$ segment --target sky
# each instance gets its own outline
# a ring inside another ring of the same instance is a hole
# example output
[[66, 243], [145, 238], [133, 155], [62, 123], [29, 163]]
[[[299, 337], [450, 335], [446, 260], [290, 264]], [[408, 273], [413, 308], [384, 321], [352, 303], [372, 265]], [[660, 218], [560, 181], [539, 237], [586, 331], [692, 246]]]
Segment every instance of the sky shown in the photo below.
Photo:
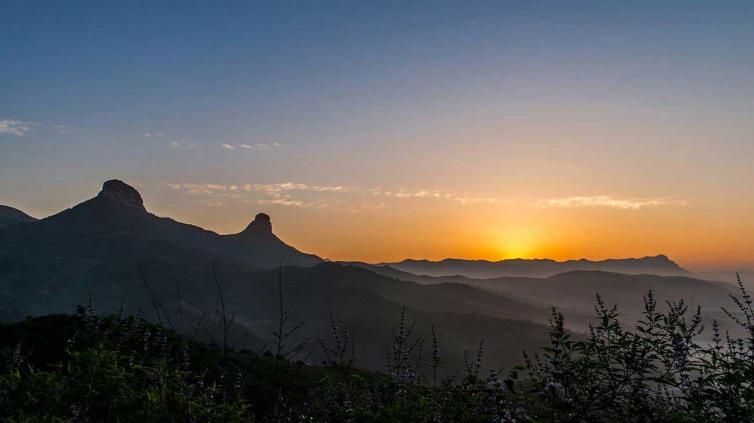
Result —
[[149, 211], [224, 233], [240, 232], [259, 211], [271, 214], [275, 233], [301, 250], [338, 260], [391, 261], [406, 258], [580, 258], [637, 257], [664, 253], [689, 268], [708, 269], [754, 265], [754, 7], [749, 1], [489, 1], [196, 2], [132, 1], [25, 2], [0, 0], [0, 202], [45, 217], [96, 195], [105, 179], [119, 178], [139, 189]]

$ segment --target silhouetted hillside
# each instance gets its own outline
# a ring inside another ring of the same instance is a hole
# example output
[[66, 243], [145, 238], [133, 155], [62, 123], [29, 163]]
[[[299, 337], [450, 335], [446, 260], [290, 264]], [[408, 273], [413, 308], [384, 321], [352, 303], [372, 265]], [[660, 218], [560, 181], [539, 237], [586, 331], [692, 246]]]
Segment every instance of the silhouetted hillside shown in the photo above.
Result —
[[2, 227], [19, 223], [32, 222], [37, 220], [36, 218], [32, 217], [22, 211], [9, 206], [0, 205], [0, 228]]
[[[232, 310], [237, 327], [233, 338], [243, 346], [256, 349], [271, 341], [279, 319], [278, 270], [273, 268], [283, 262], [283, 287], [286, 304], [293, 305], [293, 319], [307, 319], [306, 327], [290, 342], [311, 341], [330, 332], [330, 314], [347, 326], [357, 339], [356, 352], [366, 365], [376, 368], [384, 367], [384, 349], [405, 305], [408, 318], [416, 323], [416, 331], [427, 336], [432, 324], [446, 341], [448, 365], [462, 366], [463, 351], [473, 351], [483, 337], [494, 354], [490, 366], [511, 365], [520, 361], [520, 350], [542, 347], [547, 339], [548, 309], [463, 285], [426, 287], [385, 277], [367, 270], [324, 262], [315, 256], [304, 254], [282, 242], [273, 234], [269, 216], [260, 213], [242, 233], [226, 236], [148, 213], [139, 192], [119, 181], [107, 181], [98, 196], [63, 212], [31, 224], [8, 226], [0, 231], [0, 320], [16, 320], [25, 316], [69, 312], [92, 293], [101, 309], [112, 312], [123, 302], [132, 313], [139, 308], [146, 317], [157, 319], [154, 303], [158, 304], [163, 319], [169, 319], [178, 330], [188, 330], [199, 318], [216, 319], [218, 284], [222, 289], [228, 310]], [[212, 334], [202, 333], [204, 339], [211, 340]]]
[[[272, 232], [268, 215], [259, 214], [256, 219], [265, 220], [262, 230], [247, 230], [235, 235], [220, 235], [195, 226], [178, 222], [172, 219], [154, 216], [145, 209], [140, 195], [135, 189], [120, 181], [112, 180], [105, 183], [99, 195], [76, 206], [30, 225], [19, 227], [5, 228], [0, 234], [4, 243], [3, 249], [7, 254], [14, 251], [34, 253], [34, 249], [59, 249], [60, 254], [69, 254], [80, 260], [90, 253], [99, 254], [109, 251], [116, 253], [118, 248], [128, 248], [137, 245], [148, 250], [165, 248], [166, 244], [179, 249], [188, 249], [200, 252], [209, 258], [224, 256], [241, 260], [258, 268], [272, 268], [281, 264], [290, 265], [312, 265], [322, 261], [316, 256], [302, 253], [279, 240]], [[105, 251], [96, 251], [105, 246]], [[256, 220], [248, 226], [255, 226]]]
[[198, 286], [206, 285], [212, 276], [210, 263], [229, 264], [249, 269], [277, 267], [281, 264], [312, 265], [322, 261], [315, 256], [304, 254], [282, 242], [269, 231], [247, 234], [240, 239], [234, 236], [223, 236], [195, 226], [156, 216], [146, 211], [140, 193], [121, 181], [113, 180], [105, 183], [99, 195], [72, 208], [30, 224], [8, 226], [0, 229], [0, 276], [4, 282], [0, 285], [3, 300], [0, 306], [0, 319], [18, 318], [26, 315], [70, 311], [70, 305], [79, 303], [91, 292], [102, 295], [101, 301], [116, 302], [145, 293], [141, 274], [163, 275], [173, 281], [184, 280], [188, 287], [195, 281]]

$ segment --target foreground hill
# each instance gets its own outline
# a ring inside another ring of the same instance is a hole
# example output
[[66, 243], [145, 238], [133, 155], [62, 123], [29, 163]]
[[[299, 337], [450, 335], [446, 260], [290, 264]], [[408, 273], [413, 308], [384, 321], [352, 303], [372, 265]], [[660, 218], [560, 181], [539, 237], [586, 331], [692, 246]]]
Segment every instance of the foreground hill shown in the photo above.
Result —
[[651, 257], [620, 259], [610, 259], [599, 261], [593, 261], [584, 259], [563, 261], [561, 262], [548, 259], [512, 259], [497, 261], [453, 259], [445, 259], [440, 261], [418, 260], [405, 260], [393, 263], [381, 263], [399, 270], [419, 275], [438, 276], [462, 276], [481, 279], [501, 277], [546, 277], [561, 273], [576, 271], [600, 271], [633, 274], [677, 275], [689, 275], [688, 271], [684, 269], [664, 255]]
[[193, 336], [183, 336], [163, 325], [151, 324], [136, 316], [98, 314], [92, 304], [72, 315], [54, 315], [32, 318], [10, 325], [0, 324], [0, 421], [182, 421], [233, 422], [266, 421], [340, 421], [379, 422], [391, 421], [516, 422], [751, 422], [754, 409], [752, 386], [752, 313], [742, 289], [736, 311], [745, 315], [747, 339], [723, 338], [706, 331], [684, 306], [658, 314], [657, 303], [649, 298], [644, 304], [649, 317], [635, 330], [626, 330], [610, 308], [598, 307], [595, 327], [584, 337], [575, 339], [563, 331], [560, 315], [553, 315], [549, 346], [538, 351], [521, 368], [485, 370], [483, 364], [492, 355], [484, 343], [447, 379], [436, 372], [448, 367], [445, 338], [433, 336], [425, 345], [405, 320], [384, 345], [388, 371], [383, 373], [366, 370], [352, 355], [353, 335], [335, 322], [329, 337], [318, 341], [329, 354], [318, 364], [275, 353], [275, 346], [254, 351], [200, 342]]
[[0, 205], [0, 228], [5, 226], [14, 225], [12, 224], [31, 222], [38, 220], [20, 210], [4, 205]]

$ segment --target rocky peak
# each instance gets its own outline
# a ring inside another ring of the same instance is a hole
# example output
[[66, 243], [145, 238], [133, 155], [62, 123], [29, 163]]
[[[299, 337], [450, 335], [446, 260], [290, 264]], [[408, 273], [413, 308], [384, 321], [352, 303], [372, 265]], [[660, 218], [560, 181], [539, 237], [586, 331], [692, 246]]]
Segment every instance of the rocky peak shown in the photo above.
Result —
[[142, 199], [138, 191], [129, 185], [117, 179], [109, 180], [104, 183], [102, 189], [98, 195], [98, 198], [104, 198], [118, 203], [125, 206], [134, 208], [145, 211]]
[[244, 229], [243, 234], [272, 234], [272, 226], [270, 216], [264, 213], [260, 213], [255, 216], [253, 221]]

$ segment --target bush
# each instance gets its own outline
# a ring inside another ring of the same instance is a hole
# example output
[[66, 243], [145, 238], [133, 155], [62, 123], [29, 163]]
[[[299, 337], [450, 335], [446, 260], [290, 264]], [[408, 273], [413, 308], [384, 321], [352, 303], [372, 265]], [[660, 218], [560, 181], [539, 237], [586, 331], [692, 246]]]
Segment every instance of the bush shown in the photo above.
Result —
[[442, 364], [438, 334], [433, 330], [428, 364], [422, 363], [423, 343], [403, 313], [387, 354], [386, 374], [358, 369], [348, 331], [332, 319], [332, 343], [318, 339], [327, 360], [320, 367], [292, 361], [280, 354], [230, 350], [201, 343], [134, 316], [97, 318], [91, 306], [73, 316], [48, 316], [0, 327], [3, 346], [0, 362], [0, 418], [4, 421], [178, 421], [183, 422], [284, 421], [326, 421], [611, 422], [754, 422], [754, 315], [751, 298], [740, 284], [740, 297], [733, 298], [737, 311], [725, 313], [749, 335], [744, 339], [732, 338], [714, 322], [709, 335], [705, 335], [700, 311], [691, 312], [684, 302], [670, 303], [661, 313], [651, 291], [644, 299], [643, 318], [630, 330], [621, 324], [617, 308], [607, 306], [597, 296], [596, 323], [585, 337], [576, 337], [565, 330], [563, 315], [553, 309], [549, 347], [524, 358], [524, 365], [506, 372], [500, 370], [479, 375], [485, 347], [482, 339], [476, 352], [467, 356], [463, 375], [437, 380], [437, 368]]

